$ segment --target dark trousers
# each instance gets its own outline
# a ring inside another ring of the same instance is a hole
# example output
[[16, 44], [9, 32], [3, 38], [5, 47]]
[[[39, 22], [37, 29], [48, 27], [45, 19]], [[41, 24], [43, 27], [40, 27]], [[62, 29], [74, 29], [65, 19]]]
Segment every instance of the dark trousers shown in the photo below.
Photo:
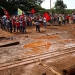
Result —
[[13, 25], [14, 31], [15, 33], [16, 31], [16, 25]]
[[75, 23], [75, 19], [73, 19], [73, 23]]
[[65, 20], [63, 20], [62, 23], [63, 24], [65, 25]]
[[0, 28], [2, 29], [2, 24], [0, 24]]
[[17, 27], [17, 32], [20, 31], [20, 27]]
[[7, 31], [11, 31], [8, 29], [10, 29], [10, 25], [9, 24], [7, 25], [6, 26]]
[[40, 25], [36, 25], [36, 31], [40, 32]]
[[10, 26], [10, 33], [12, 33], [12, 26]]
[[59, 25], [61, 25], [61, 21], [59, 21]]
[[20, 34], [22, 31], [22, 26], [20, 26]]
[[2, 30], [6, 30], [6, 25], [4, 24], [2, 24]]
[[67, 21], [67, 24], [69, 24], [69, 19], [65, 20]]
[[26, 26], [22, 26], [22, 32], [25, 33], [26, 31]]

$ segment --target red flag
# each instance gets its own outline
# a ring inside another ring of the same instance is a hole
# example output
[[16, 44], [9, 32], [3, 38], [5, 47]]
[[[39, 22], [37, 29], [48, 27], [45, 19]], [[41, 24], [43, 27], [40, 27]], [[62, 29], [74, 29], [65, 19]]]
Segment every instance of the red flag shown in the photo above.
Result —
[[6, 9], [1, 6], [0, 7], [1, 8], [2, 8], [4, 12], [4, 13], [8, 19], [9, 18], [10, 18], [9, 14]]
[[6, 9], [3, 9], [4, 13], [7, 17], [8, 18], [10, 18], [9, 14]]
[[33, 14], [35, 13], [35, 9], [33, 7], [31, 10], [32, 15]]
[[46, 12], [42, 15], [46, 18], [46, 21], [49, 21], [51, 19], [50, 15]]

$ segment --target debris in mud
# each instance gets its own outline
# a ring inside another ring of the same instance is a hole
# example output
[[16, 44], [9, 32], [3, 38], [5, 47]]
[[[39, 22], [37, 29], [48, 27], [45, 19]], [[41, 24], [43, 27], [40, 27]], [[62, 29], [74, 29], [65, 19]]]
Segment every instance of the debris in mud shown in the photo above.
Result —
[[29, 37], [27, 36], [29, 35], [25, 36], [25, 37]]
[[11, 38], [4, 37], [0, 37], [0, 41], [3, 40], [7, 40]]
[[75, 65], [71, 66], [67, 68], [62, 70], [63, 75], [68, 75], [66, 74], [71, 75], [75, 75]]
[[41, 74], [44, 75], [46, 75], [46, 73]]

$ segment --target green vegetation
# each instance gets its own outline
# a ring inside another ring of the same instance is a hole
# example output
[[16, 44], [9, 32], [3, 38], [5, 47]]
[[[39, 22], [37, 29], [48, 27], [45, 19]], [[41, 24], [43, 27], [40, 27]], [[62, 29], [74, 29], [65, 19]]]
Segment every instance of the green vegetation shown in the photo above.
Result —
[[39, 9], [42, 9], [41, 6], [40, 6], [43, 1], [44, 0], [0, 0], [0, 6], [4, 7], [9, 13], [13, 14], [13, 12], [17, 11], [18, 8], [22, 9], [24, 11], [30, 11], [32, 9], [30, 8], [35, 8], [37, 12]]
[[64, 4], [63, 0], [57, 0], [55, 3], [55, 8], [57, 13], [65, 13], [65, 9], [68, 7], [66, 6], [68, 5]]

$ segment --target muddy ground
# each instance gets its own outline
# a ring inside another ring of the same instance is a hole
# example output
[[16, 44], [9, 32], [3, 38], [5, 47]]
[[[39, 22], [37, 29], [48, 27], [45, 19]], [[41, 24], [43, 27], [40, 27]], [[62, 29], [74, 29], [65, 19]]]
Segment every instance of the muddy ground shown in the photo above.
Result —
[[[0, 28], [0, 37], [2, 37], [3, 37], [3, 39], [1, 38], [0, 40], [0, 44], [6, 43], [12, 41], [18, 41], [21, 43], [18, 45], [5, 47], [1, 47], [0, 50], [0, 66], [5, 63], [14, 62], [27, 57], [28, 56], [36, 55], [37, 54], [41, 54], [46, 52], [51, 51], [59, 50], [60, 53], [60, 49], [70, 48], [71, 47], [75, 47], [75, 26], [73, 23], [72, 25], [68, 24], [70, 25], [54, 26], [47, 26], [46, 30], [44, 27], [42, 27], [40, 28], [41, 32], [36, 32], [34, 25], [33, 27], [27, 27], [26, 33], [25, 34], [15, 33], [11, 33], [3, 31]], [[39, 65], [39, 62], [35, 62], [37, 63], [32, 63], [27, 65], [23, 65], [16, 67], [5, 69], [4, 69], [0, 71], [0, 75], [42, 75], [46, 73], [46, 75], [56, 75], [53, 73], [47, 68], [41, 65]], [[72, 54], [68, 54], [61, 56], [56, 57], [51, 59], [52, 58], [48, 59], [47, 59], [43, 61], [42, 62], [50, 67], [51, 67], [58, 72], [62, 74], [62, 69], [75, 65], [75, 53], [70, 53]]]

